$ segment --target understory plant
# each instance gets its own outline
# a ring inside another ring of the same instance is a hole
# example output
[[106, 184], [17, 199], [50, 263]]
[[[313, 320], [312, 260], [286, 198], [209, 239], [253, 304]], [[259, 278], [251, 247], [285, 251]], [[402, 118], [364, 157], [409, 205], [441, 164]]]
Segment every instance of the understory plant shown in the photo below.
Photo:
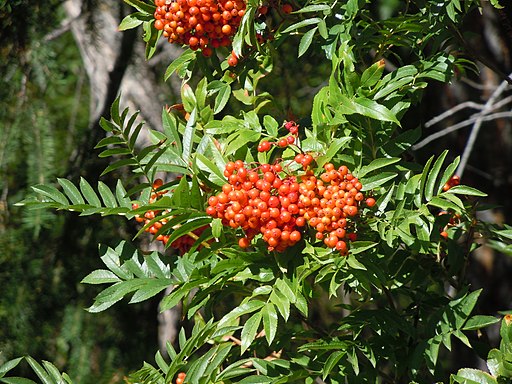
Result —
[[[35, 195], [19, 203], [29, 208], [66, 210], [85, 215], [119, 215], [140, 224], [136, 237], [149, 236], [161, 251], [138, 250], [136, 242], [121, 241], [99, 246], [99, 255], [105, 267], [84, 276], [82, 283], [104, 286], [89, 308], [90, 313], [113, 309], [124, 298], [135, 304], [158, 297], [160, 312], [180, 306], [184, 326], [177, 340], [124, 380], [129, 383], [430, 383], [442, 380], [458, 383], [502, 383], [512, 378], [511, 317], [472, 314], [481, 291], [470, 288], [464, 275], [472, 252], [487, 237], [506, 250], [512, 231], [480, 222], [478, 212], [485, 208], [485, 193], [461, 183], [456, 174], [459, 158], [447, 151], [438, 151], [423, 163], [417, 162], [411, 148], [421, 137], [421, 126], [409, 115], [422, 100], [425, 88], [432, 82], [451, 82], [453, 76], [475, 68], [461, 53], [457, 38], [463, 17], [480, 6], [477, 1], [408, 1], [397, 4], [390, 18], [380, 20], [368, 0], [324, 1], [234, 0], [124, 0], [136, 10], [122, 21], [120, 30], [142, 26], [149, 60], [161, 39], [184, 46], [183, 53], [170, 64], [163, 78], [181, 78], [181, 101], [173, 106], [162, 106], [162, 126], [147, 128], [137, 114], [122, 108], [122, 94], [112, 106], [110, 116], [100, 122], [106, 134], [96, 147], [111, 161], [102, 176], [128, 168], [131, 176], [112, 186], [103, 181], [81, 179], [77, 184], [60, 177], [55, 184], [34, 185]], [[479, 350], [472, 353], [488, 359], [489, 373], [470, 368], [454, 371], [452, 343], [470, 352], [487, 326], [501, 322], [501, 348]], [[294, 51], [296, 83], [311, 88], [299, 115], [285, 109], [286, 100], [273, 96], [284, 83], [276, 72], [283, 60], [282, 51]], [[26, 358], [43, 383], [73, 382], [49, 363]], [[301, 64], [312, 57], [324, 78], [313, 87], [301, 74]], [[26, 379], [7, 376], [20, 361], [20, 357], [0, 367], [0, 383], [26, 383]], [[142, 147], [137, 140], [143, 130], [152, 143]]]

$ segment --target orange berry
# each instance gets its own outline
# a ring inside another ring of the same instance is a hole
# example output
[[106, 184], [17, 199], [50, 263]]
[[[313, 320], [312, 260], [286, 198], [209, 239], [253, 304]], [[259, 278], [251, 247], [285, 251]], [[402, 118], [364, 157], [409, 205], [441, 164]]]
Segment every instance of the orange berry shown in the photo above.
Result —
[[290, 14], [293, 10], [293, 8], [291, 4], [285, 3], [287, 4], [283, 4], [281, 9], [283, 13], [288, 14]]

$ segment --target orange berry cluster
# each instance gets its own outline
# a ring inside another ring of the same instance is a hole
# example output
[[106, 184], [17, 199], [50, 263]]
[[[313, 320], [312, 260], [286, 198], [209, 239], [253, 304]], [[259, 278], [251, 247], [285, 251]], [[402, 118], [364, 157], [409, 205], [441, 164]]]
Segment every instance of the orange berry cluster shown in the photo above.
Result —
[[[158, 221], [154, 222], [151, 226], [146, 226], [162, 212], [157, 210], [147, 210], [142, 217], [139, 215], [135, 215], [135, 220], [140, 223], [143, 223], [145, 227], [145, 231], [150, 233], [154, 235], [160, 230], [161, 227], [167, 223], [167, 219], [163, 218]], [[168, 191], [164, 190], [158, 190], [163, 184], [163, 179], [156, 179], [152, 185], [152, 192], [150, 196], [149, 203], [153, 203], [159, 199], [163, 195]], [[157, 241], [161, 241], [166, 245], [170, 236], [161, 234], [156, 237]], [[132, 204], [132, 209], [138, 209], [140, 205], [136, 204]]]
[[[139, 215], [135, 215], [135, 220], [140, 223], [143, 223], [145, 227], [145, 231], [153, 235], [157, 234], [160, 229], [168, 222], [168, 218], [163, 218], [155, 222], [148, 226], [150, 222], [163, 212], [159, 210], [147, 210], [142, 217]], [[203, 232], [207, 228], [206, 226], [197, 229], [192, 232], [192, 237], [188, 234], [178, 238], [171, 243], [170, 246], [178, 251], [182, 255], [188, 251], [192, 247], [196, 240]], [[157, 178], [153, 183], [152, 188], [153, 190], [150, 196], [149, 203], [153, 203], [156, 201], [168, 191], [164, 190], [158, 190], [163, 184], [163, 180]], [[168, 242], [170, 236], [166, 234], [159, 234], [156, 238], [156, 240], [161, 241], [165, 246]], [[132, 204], [132, 209], [138, 209], [140, 205], [136, 204]]]
[[[352, 241], [356, 240], [355, 233], [347, 233], [350, 220], [358, 214], [358, 207], [365, 198], [361, 190], [363, 185], [342, 165], [338, 170], [330, 163], [325, 165], [325, 172], [318, 178], [309, 170], [302, 176], [286, 175], [282, 178], [283, 170], [280, 164], [261, 164], [252, 169], [246, 167], [242, 160], [226, 163], [224, 174], [229, 182], [222, 187], [222, 192], [209, 198], [206, 210], [208, 215], [221, 219], [224, 225], [243, 229], [245, 236], [239, 239], [239, 246], [247, 249], [256, 235], [261, 234], [270, 251], [282, 252], [287, 248], [297, 243], [306, 231], [306, 223], [316, 231], [316, 238], [323, 241], [328, 247], [337, 249], [343, 256], [348, 253], [347, 239]], [[300, 154], [294, 159], [305, 167], [309, 165], [309, 155]], [[366, 201], [367, 206], [374, 206], [375, 200], [369, 197]], [[305, 166], [304, 158], [308, 159]]]
[[187, 375], [183, 372], [179, 372], [177, 377], [175, 381], [176, 384], [183, 384], [184, 380], [186, 376]]
[[261, 164], [253, 169], [248, 169], [241, 160], [226, 163], [224, 174], [228, 179], [228, 183], [222, 186], [222, 192], [209, 198], [206, 212], [211, 216], [222, 219], [222, 223], [233, 228], [242, 228], [246, 235], [239, 240], [240, 247], [247, 248], [255, 236], [261, 232], [263, 239], [268, 245], [268, 249], [281, 252], [298, 242], [302, 238], [298, 228], [306, 224], [304, 220], [297, 222], [299, 210], [298, 203], [299, 196], [298, 192], [299, 184], [294, 176], [281, 177], [282, 168], [281, 164]]
[[456, 175], [453, 175], [448, 182], [447, 181], [443, 187], [443, 191], [447, 191], [453, 187], [459, 185], [460, 183], [460, 177]]
[[236, 32], [245, 13], [246, 5], [245, 0], [155, 0], [156, 9], [154, 15], [155, 20], [154, 25], [157, 30], [163, 30], [163, 35], [171, 43], [187, 45], [193, 50], [200, 49], [205, 57], [213, 55], [213, 48], [230, 45], [232, 37]]
[[[351, 174], [346, 166], [341, 166], [337, 170], [333, 164], [329, 163], [324, 166], [325, 172], [318, 178], [311, 174], [302, 177], [302, 182], [299, 187], [299, 207], [304, 208], [300, 210], [301, 215], [316, 232], [315, 236], [318, 240], [322, 240], [327, 247], [337, 249], [342, 255], [346, 255], [348, 251], [347, 240], [356, 241], [356, 233], [349, 233], [349, 219], [355, 217], [359, 211], [359, 205], [366, 199], [361, 190], [363, 186], [356, 177]], [[376, 201], [372, 198], [367, 198], [365, 204], [373, 206]]]
[[[295, 143], [297, 139], [298, 133], [298, 126], [294, 121], [289, 121], [284, 124], [284, 127], [292, 134], [285, 137], [280, 138], [277, 142], [272, 142], [264, 140], [258, 145], [257, 150], [260, 152], [266, 152], [271, 149], [272, 145], [276, 145], [280, 147], [280, 148], [284, 148]], [[311, 160], [307, 165], [314, 159], [312, 157]]]

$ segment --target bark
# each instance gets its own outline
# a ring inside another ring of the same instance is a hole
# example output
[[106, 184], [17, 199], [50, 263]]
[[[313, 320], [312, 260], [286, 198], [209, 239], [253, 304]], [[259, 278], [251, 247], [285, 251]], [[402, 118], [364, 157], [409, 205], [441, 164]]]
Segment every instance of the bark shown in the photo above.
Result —
[[[142, 31], [137, 29], [120, 32], [118, 26], [123, 17], [133, 10], [119, 2], [110, 1], [92, 14], [85, 13], [84, 1], [69, 0], [64, 3], [67, 18], [72, 21], [70, 27], [83, 59], [84, 67], [89, 79], [90, 93], [90, 106], [89, 133], [71, 158], [69, 177], [87, 176], [93, 178], [98, 175], [96, 162], [88, 164], [92, 148], [105, 134], [99, 125], [100, 117], [109, 118], [111, 105], [117, 96], [121, 95], [120, 109], [127, 107], [132, 111], [141, 110], [140, 118], [146, 121], [150, 128], [156, 129], [160, 128], [160, 118], [163, 101], [161, 95], [169, 92], [169, 88], [162, 88], [161, 74], [156, 74], [153, 62], [144, 60], [145, 47], [140, 36]], [[169, 62], [180, 54], [180, 49], [166, 44], [161, 44], [161, 54], [168, 57]]]
[[[117, 96], [121, 95], [120, 111], [128, 106], [131, 112], [141, 111], [139, 121], [144, 120], [149, 128], [159, 129], [161, 124], [161, 111], [165, 103], [174, 104], [175, 100], [165, 100], [166, 95], [179, 94], [179, 87], [176, 91], [162, 86], [162, 73], [158, 73], [157, 61], [153, 62], [144, 60], [145, 46], [140, 36], [142, 32], [138, 29], [120, 32], [118, 26], [124, 16], [133, 11], [118, 1], [111, 1], [104, 3], [91, 15], [85, 11], [85, 1], [75, 0], [64, 1], [64, 6], [72, 33], [80, 51], [89, 82], [90, 98], [89, 129], [82, 143], [72, 155], [70, 162], [68, 178], [76, 180], [81, 176], [94, 180], [98, 179], [100, 173], [106, 164], [98, 163], [98, 158], [93, 152], [94, 145], [106, 134], [99, 124], [101, 117], [109, 118], [111, 105]], [[158, 316], [159, 324], [159, 345], [164, 352], [166, 341], [173, 342], [178, 333], [177, 326], [180, 316], [180, 307], [162, 313]], [[159, 57], [166, 57], [169, 62], [180, 54], [180, 49], [164, 43], [159, 45]], [[142, 142], [147, 141], [142, 130], [140, 137]], [[69, 223], [70, 230], [74, 223]]]

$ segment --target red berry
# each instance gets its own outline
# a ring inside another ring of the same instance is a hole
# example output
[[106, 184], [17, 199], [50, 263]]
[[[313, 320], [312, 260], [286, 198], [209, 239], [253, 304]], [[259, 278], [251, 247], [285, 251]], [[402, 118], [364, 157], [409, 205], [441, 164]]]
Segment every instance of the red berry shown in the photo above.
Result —
[[282, 148], [286, 147], [288, 144], [288, 143], [287, 139], [283, 138], [278, 141], [278, 146]]

